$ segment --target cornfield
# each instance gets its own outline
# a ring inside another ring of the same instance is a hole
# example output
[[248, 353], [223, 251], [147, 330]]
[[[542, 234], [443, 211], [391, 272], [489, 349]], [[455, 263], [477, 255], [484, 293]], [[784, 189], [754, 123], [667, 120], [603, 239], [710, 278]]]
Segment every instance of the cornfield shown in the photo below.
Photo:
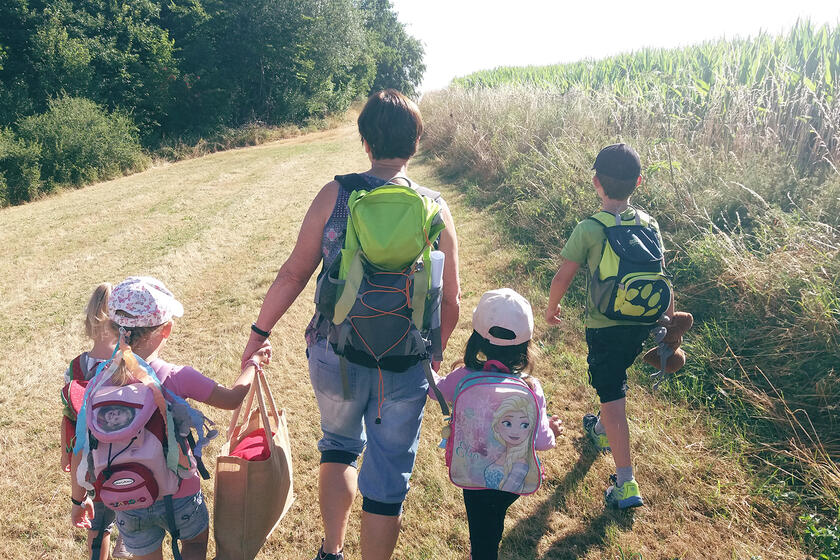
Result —
[[[726, 126], [731, 115], [739, 122], [749, 119], [757, 126], [785, 139], [788, 153], [794, 154], [800, 168], [822, 160], [836, 167], [840, 150], [840, 121], [836, 97], [840, 80], [840, 27], [823, 26], [817, 29], [808, 21], [799, 21], [787, 35], [774, 36], [763, 33], [754, 38], [732, 41], [721, 40], [681, 49], [646, 49], [597, 61], [590, 60], [553, 66], [505, 67], [479, 72], [453, 80], [452, 87], [470, 90], [525, 85], [540, 89], [551, 95], [562, 95], [574, 90], [600, 92], [624, 101], [635, 99], [655, 100], [663, 105], [667, 115], [685, 134], [710, 133], [725, 147], [735, 141], [738, 129]], [[725, 125], [722, 129], [711, 131], [706, 129], [709, 117]], [[745, 97], [750, 105], [742, 103]]]

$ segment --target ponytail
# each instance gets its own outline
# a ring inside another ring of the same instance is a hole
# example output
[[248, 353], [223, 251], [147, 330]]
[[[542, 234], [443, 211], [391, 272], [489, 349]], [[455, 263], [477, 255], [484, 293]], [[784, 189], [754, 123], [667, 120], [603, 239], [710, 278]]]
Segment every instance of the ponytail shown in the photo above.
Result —
[[[111, 321], [111, 328], [115, 331], [120, 333], [120, 346], [121, 350], [132, 348], [141, 342], [153, 332], [164, 324], [148, 327], [124, 327], [120, 325], [115, 321]], [[111, 378], [116, 385], [125, 385], [133, 381], [133, 377], [121, 357], [118, 368]], [[131, 316], [123, 311], [119, 310], [116, 315], [127, 317]]]
[[109, 319], [108, 312], [108, 301], [110, 297], [112, 287], [110, 283], [101, 283], [93, 292], [85, 308], [85, 333], [89, 338], [94, 339], [100, 335], [103, 329], [112, 328], [112, 324]]

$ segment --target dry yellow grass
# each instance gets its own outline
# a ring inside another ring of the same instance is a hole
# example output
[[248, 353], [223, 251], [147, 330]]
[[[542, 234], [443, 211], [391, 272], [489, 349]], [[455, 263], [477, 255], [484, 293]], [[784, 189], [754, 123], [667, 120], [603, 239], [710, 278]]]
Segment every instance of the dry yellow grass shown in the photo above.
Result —
[[[190, 364], [226, 384], [235, 379], [241, 351], [268, 285], [293, 246], [301, 219], [315, 191], [334, 174], [363, 169], [366, 161], [352, 126], [253, 148], [231, 151], [170, 165], [0, 212], [0, 312], [6, 319], [0, 326], [0, 411], [0, 449], [4, 465], [0, 486], [0, 504], [7, 517], [0, 527], [0, 559], [84, 558], [83, 533], [69, 527], [69, 480], [58, 468], [61, 373], [70, 359], [89, 346], [82, 332], [82, 309], [92, 288], [102, 281], [116, 282], [133, 273], [160, 276], [184, 304], [186, 311], [163, 355], [173, 362]], [[596, 406], [594, 392], [585, 385], [585, 358], [578, 324], [538, 335], [548, 348], [563, 348], [544, 356], [536, 372], [546, 387], [550, 410], [562, 416], [568, 428], [557, 449], [543, 454], [548, 479], [540, 493], [518, 501], [511, 509], [501, 556], [516, 559], [617, 558], [640, 552], [645, 560], [673, 558], [804, 558], [793, 540], [784, 534], [785, 516], [759, 495], [739, 459], [719, 447], [710, 422], [693, 411], [677, 408], [638, 388], [631, 391], [629, 411], [638, 475], [648, 506], [631, 514], [604, 511], [601, 496], [612, 460], [595, 455], [582, 439], [579, 417]], [[309, 383], [304, 353], [303, 330], [312, 313], [312, 283], [274, 330], [276, 358], [268, 371], [275, 393], [288, 413], [293, 442], [296, 502], [259, 557], [308, 560], [317, 548], [321, 532], [317, 503], [318, 411]], [[429, 404], [411, 492], [406, 504], [404, 527], [395, 557], [406, 559], [464, 559], [468, 553], [468, 537], [460, 492], [449, 483], [437, 443], [442, 419], [433, 402]], [[494, 235], [490, 217], [473, 210], [444, 185], [462, 239], [463, 318], [447, 353], [447, 361], [456, 360], [468, 335], [470, 313], [483, 290], [498, 286], [500, 277], [510, 277], [515, 254]], [[346, 546], [347, 558], [359, 558], [357, 499]], [[431, 164], [414, 164], [411, 175], [428, 185], [440, 186]], [[514, 286], [541, 303], [540, 287], [531, 286], [526, 272]], [[229, 420], [229, 413], [204, 409], [221, 426]], [[216, 440], [205, 455], [210, 467], [222, 442]], [[212, 505], [212, 481], [203, 486]]]

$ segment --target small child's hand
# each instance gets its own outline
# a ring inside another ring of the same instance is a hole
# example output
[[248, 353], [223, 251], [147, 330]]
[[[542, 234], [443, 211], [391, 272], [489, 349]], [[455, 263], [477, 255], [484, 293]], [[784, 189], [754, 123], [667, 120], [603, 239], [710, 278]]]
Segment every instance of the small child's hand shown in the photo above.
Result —
[[553, 433], [554, 433], [555, 437], [559, 437], [563, 433], [564, 429], [562, 420], [556, 415], [554, 415], [549, 418], [549, 426]]
[[252, 355], [251, 359], [260, 363], [261, 366], [267, 365], [270, 363], [272, 352], [272, 348], [270, 342], [266, 339], [262, 344], [260, 348]]
[[551, 325], [557, 325], [561, 324], [562, 320], [560, 315], [561, 311], [561, 307], [559, 304], [553, 307], [549, 307], [545, 312], [545, 318], [547, 322]]
[[88, 529], [92, 529], [92, 521], [94, 518], [94, 507], [91, 498], [87, 496], [81, 505], [72, 505], [71, 514], [71, 523], [74, 527]]

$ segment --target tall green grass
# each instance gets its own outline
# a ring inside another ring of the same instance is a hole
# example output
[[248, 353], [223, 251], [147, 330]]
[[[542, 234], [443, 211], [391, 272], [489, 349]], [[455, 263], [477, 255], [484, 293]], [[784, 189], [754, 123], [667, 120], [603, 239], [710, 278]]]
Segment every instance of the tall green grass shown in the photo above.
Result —
[[[620, 140], [632, 144], [642, 156], [644, 181], [632, 200], [660, 219], [677, 288], [677, 308], [692, 311], [698, 323], [686, 342], [690, 363], [662, 394], [704, 408], [718, 416], [760, 469], [767, 465], [772, 479], [796, 491], [779, 493], [785, 501], [836, 513], [840, 500], [840, 366], [840, 97], [840, 28], [815, 28], [805, 21], [784, 36], [708, 44], [673, 51], [649, 50], [600, 61], [537, 69], [500, 69], [459, 79], [448, 90], [424, 97], [422, 108], [428, 132], [423, 145], [445, 173], [462, 178], [474, 203], [498, 208], [501, 222], [513, 239], [527, 247], [532, 268], [548, 284], [564, 241], [576, 223], [597, 209], [598, 202], [591, 184], [591, 164], [600, 147]], [[579, 277], [571, 298], [583, 300], [583, 279]]]

